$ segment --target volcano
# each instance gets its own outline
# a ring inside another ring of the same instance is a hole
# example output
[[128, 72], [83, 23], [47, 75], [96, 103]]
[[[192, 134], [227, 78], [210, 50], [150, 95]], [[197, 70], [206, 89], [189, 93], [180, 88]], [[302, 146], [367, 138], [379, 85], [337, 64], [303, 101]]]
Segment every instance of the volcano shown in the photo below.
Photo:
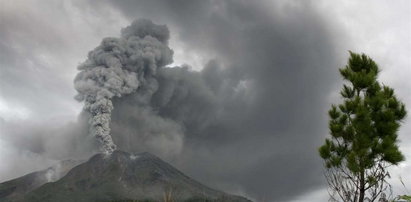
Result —
[[[86, 162], [80, 164], [71, 169], [65, 176], [54, 182], [43, 183], [41, 186], [31, 178], [39, 178], [39, 176], [48, 174], [44, 171], [34, 173], [0, 184], [0, 201], [56, 202], [82, 202], [97, 201], [101, 202], [128, 201], [138, 201], [151, 202], [158, 201], [191, 202], [199, 201], [228, 202], [251, 202], [247, 199], [242, 197], [229, 194], [208, 187], [192, 179], [159, 158], [149, 153], [132, 154], [121, 151], [114, 151], [111, 155], [97, 154], [92, 157]], [[33, 183], [37, 186], [28, 186], [27, 183]]]

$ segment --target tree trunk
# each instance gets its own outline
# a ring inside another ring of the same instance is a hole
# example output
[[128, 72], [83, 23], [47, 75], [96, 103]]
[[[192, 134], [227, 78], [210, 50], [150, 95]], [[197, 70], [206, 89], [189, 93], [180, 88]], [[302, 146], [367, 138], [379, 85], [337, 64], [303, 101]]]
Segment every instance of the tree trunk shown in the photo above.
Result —
[[364, 177], [365, 178], [364, 174], [365, 174], [364, 172], [366, 171], [362, 170], [361, 172], [360, 179], [360, 189], [359, 198], [359, 202], [363, 202], [364, 201], [365, 193], [365, 181]]

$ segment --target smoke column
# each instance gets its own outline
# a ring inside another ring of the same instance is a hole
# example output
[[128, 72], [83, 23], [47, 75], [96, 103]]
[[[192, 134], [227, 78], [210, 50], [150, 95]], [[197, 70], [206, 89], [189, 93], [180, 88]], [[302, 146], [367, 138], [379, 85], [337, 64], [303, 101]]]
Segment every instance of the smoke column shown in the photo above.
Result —
[[158, 88], [158, 84], [156, 78], [156, 73], [158, 69], [172, 62], [173, 51], [168, 47], [169, 31], [165, 25], [155, 25], [149, 20], [141, 19], [135, 21], [129, 26], [121, 30], [121, 38], [107, 38], [103, 39], [100, 45], [88, 53], [88, 57], [86, 61], [78, 66], [79, 72], [75, 78], [74, 82], [75, 88], [78, 92], [75, 98], [80, 101], [84, 101], [84, 110], [90, 113], [91, 116], [89, 120], [90, 129], [90, 133], [96, 137], [101, 144], [101, 151], [110, 155], [117, 147], [114, 143], [110, 134], [110, 128], [111, 114], [113, 109], [112, 98], [121, 96], [136, 92], [141, 89], [148, 89], [140, 91], [143, 93], [148, 91], [155, 92]]

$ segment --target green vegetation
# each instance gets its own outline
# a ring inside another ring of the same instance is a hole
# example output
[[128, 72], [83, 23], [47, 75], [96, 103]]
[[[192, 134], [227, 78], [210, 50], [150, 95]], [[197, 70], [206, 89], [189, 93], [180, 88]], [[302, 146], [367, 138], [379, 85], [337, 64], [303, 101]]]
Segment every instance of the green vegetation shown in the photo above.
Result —
[[409, 195], [403, 195], [398, 197], [399, 199], [403, 199], [411, 202], [411, 196]]
[[367, 197], [370, 201], [374, 201], [390, 187], [386, 180], [390, 176], [387, 167], [395, 165], [404, 160], [404, 157], [399, 150], [397, 143], [397, 132], [400, 126], [401, 121], [405, 118], [406, 112], [405, 105], [397, 99], [392, 88], [381, 84], [377, 81], [379, 69], [376, 63], [370, 58], [364, 54], [357, 54], [350, 51], [350, 57], [348, 63], [344, 68], [340, 69], [340, 74], [347, 83], [343, 85], [343, 87], [340, 93], [343, 99], [343, 103], [337, 106], [333, 105], [329, 111], [329, 127], [331, 137], [326, 139], [324, 145], [319, 148], [320, 156], [324, 159], [326, 168], [325, 175], [331, 191], [331, 195], [332, 199], [340, 198], [344, 201], [363, 202]]

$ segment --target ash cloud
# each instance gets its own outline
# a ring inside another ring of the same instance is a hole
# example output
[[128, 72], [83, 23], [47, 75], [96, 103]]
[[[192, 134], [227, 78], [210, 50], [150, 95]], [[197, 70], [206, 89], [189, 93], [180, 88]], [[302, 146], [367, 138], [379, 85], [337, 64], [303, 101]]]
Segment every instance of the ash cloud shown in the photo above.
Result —
[[[191, 63], [196, 72], [187, 67], [163, 68], [156, 73], [157, 89], [148, 94], [142, 91], [111, 98], [113, 105], [111, 129], [112, 138], [119, 148], [129, 151], [150, 151], [170, 161], [185, 173], [213, 187], [267, 201], [287, 201], [314, 189], [325, 190], [320, 161], [315, 150], [322, 142], [327, 133], [326, 112], [330, 105], [326, 100], [340, 88], [337, 68], [345, 65], [346, 49], [369, 53], [389, 69], [382, 79], [395, 80], [399, 91], [406, 89], [407, 78], [397, 78], [396, 70], [405, 71], [407, 62], [398, 57], [398, 51], [391, 51], [396, 57], [390, 57], [386, 50], [399, 49], [405, 55], [403, 20], [406, 10], [403, 4], [387, 5], [375, 1], [370, 8], [369, 2], [336, 4], [307, 0], [244, 1], [230, 0], [174, 0], [30, 1], [15, 0], [0, 7], [0, 112], [5, 121], [0, 121], [1, 179], [5, 180], [49, 166], [52, 161], [70, 158], [86, 158], [100, 145], [89, 134], [90, 112], [81, 113], [78, 122], [64, 124], [79, 112], [81, 105], [71, 98], [76, 94], [72, 84], [78, 62], [84, 60], [87, 53], [106, 36], [116, 36], [120, 29], [135, 19], [146, 18], [169, 27], [171, 35], [170, 47], [175, 49], [175, 60]], [[375, 23], [368, 22], [378, 22], [378, 34], [373, 33]], [[165, 35], [157, 33], [154, 38], [164, 39]], [[384, 43], [394, 35], [396, 40]], [[209, 60], [207, 65], [196, 65]], [[394, 63], [388, 58], [396, 58]], [[370, 11], [364, 14], [364, 8]]]
[[[203, 67], [194, 67], [202, 71], [195, 71], [187, 67], [161, 68], [157, 73], [158, 88], [147, 103], [140, 104], [137, 93], [113, 99], [112, 125], [113, 137], [120, 149], [133, 151], [147, 150], [169, 159], [175, 165], [191, 176], [213, 187], [244, 194], [250, 198], [282, 201], [324, 185], [321, 176], [322, 162], [317, 156], [316, 149], [326, 133], [326, 111], [329, 105], [327, 101], [336, 83], [339, 60], [334, 50], [336, 42], [328, 24], [322, 19], [310, 2], [276, 3], [265, 1], [254, 3], [243, 1], [191, 1], [187, 2], [173, 1], [107, 1], [115, 6], [131, 19], [145, 17], [169, 25], [172, 32], [176, 32], [186, 51], [192, 51], [209, 58], [210, 62]], [[170, 145], [175, 142], [162, 135], [170, 133], [184, 133], [182, 148], [175, 147], [176, 156], [167, 156], [161, 149], [148, 146], [144, 142], [152, 142], [151, 134]], [[166, 120], [169, 126], [156, 128], [158, 120]], [[140, 109], [142, 105], [147, 114], [143, 115]]]
[[167, 47], [169, 36], [168, 29], [164, 26], [156, 25], [148, 20], [143, 19], [135, 21], [129, 26], [123, 29], [121, 34], [121, 38], [104, 38], [100, 45], [88, 54], [88, 59], [77, 68], [80, 70], [74, 81], [75, 87], [79, 93], [76, 97], [76, 99], [85, 103], [84, 110], [92, 114], [89, 121], [90, 127], [90, 132], [98, 139], [101, 144], [101, 150], [106, 153], [111, 154], [116, 148], [110, 134], [110, 126], [111, 114], [113, 109], [112, 98], [119, 97], [138, 91], [140, 97], [148, 97], [157, 90], [158, 86], [155, 76], [158, 68], [162, 67], [172, 62], [172, 50]]
[[93, 154], [97, 147], [94, 138], [87, 137], [88, 129], [87, 121], [89, 118], [87, 114], [81, 113], [76, 122], [69, 122], [62, 120], [45, 122], [42, 120], [9, 120], [0, 125], [0, 129], [1, 137], [0, 141], [1, 149], [1, 158], [4, 163], [0, 168], [1, 175], [0, 182], [16, 178], [29, 173], [45, 169], [50, 166], [56, 165], [60, 161], [70, 159], [88, 159]]
[[[150, 18], [153, 22], [166, 24], [178, 40], [184, 42], [183, 51], [192, 52], [210, 60], [204, 67], [194, 67], [193, 69], [203, 69], [195, 72], [188, 66], [164, 68], [172, 60], [159, 60], [161, 64], [154, 65], [155, 72], [149, 68], [133, 68], [140, 65], [130, 64], [129, 57], [122, 57], [127, 50], [128, 38], [143, 38], [150, 32], [151, 38], [164, 48], [168, 46], [167, 41], [169, 35], [163, 25], [156, 28], [123, 29], [121, 38], [106, 38], [102, 44], [90, 53], [89, 60], [79, 67], [84, 73], [76, 79], [76, 87], [80, 92], [79, 99], [86, 102], [85, 112], [77, 123], [68, 127], [44, 132], [44, 129], [34, 129], [26, 126], [26, 131], [13, 131], [7, 138], [19, 147], [47, 156], [55, 154], [54, 159], [83, 155], [96, 146], [88, 136], [88, 121], [94, 119], [89, 115], [103, 115], [104, 122], [99, 119], [96, 125], [103, 128], [103, 138], [110, 134], [117, 148], [131, 152], [150, 151], [170, 161], [185, 173], [211, 186], [234, 193], [241, 193], [251, 198], [275, 201], [284, 201], [322, 185], [321, 160], [317, 156], [316, 149], [326, 133], [326, 111], [330, 105], [326, 101], [329, 94], [333, 90], [339, 65], [334, 51], [336, 35], [331, 32], [334, 26], [324, 21], [310, 1], [269, 2], [194, 0], [193, 1], [141, 0], [141, 1], [101, 1], [94, 12], [98, 13], [100, 8], [116, 8], [131, 21], [137, 18]], [[112, 84], [96, 76], [116, 77]], [[104, 109], [101, 112], [93, 114], [91, 106]], [[127, 89], [118, 88], [117, 83], [127, 83]], [[105, 105], [96, 103], [98, 95]], [[54, 139], [51, 134], [65, 134]], [[150, 69], [148, 76], [140, 71]], [[110, 131], [106, 125], [111, 117]], [[137, 76], [137, 83], [129, 75]], [[338, 54], [345, 55], [345, 49]], [[109, 50], [118, 48], [118, 52]], [[91, 84], [82, 81], [91, 80]], [[89, 1], [94, 6], [97, 3]]]
[[[46, 123], [42, 121], [25, 120], [9, 121], [4, 121], [0, 128], [0, 132], [2, 133], [2, 141], [8, 142], [18, 151], [15, 153], [26, 153], [30, 155], [38, 155], [49, 161], [53, 161], [71, 159], [84, 159], [92, 155], [96, 147], [95, 141], [87, 136], [88, 130], [87, 120], [89, 120], [89, 115], [85, 113], [81, 113], [76, 121], [72, 122], [68, 122], [60, 120], [54, 122], [50, 121]], [[30, 166], [25, 165], [25, 169], [29, 170]], [[20, 164], [25, 164], [25, 162], [21, 160]]]

